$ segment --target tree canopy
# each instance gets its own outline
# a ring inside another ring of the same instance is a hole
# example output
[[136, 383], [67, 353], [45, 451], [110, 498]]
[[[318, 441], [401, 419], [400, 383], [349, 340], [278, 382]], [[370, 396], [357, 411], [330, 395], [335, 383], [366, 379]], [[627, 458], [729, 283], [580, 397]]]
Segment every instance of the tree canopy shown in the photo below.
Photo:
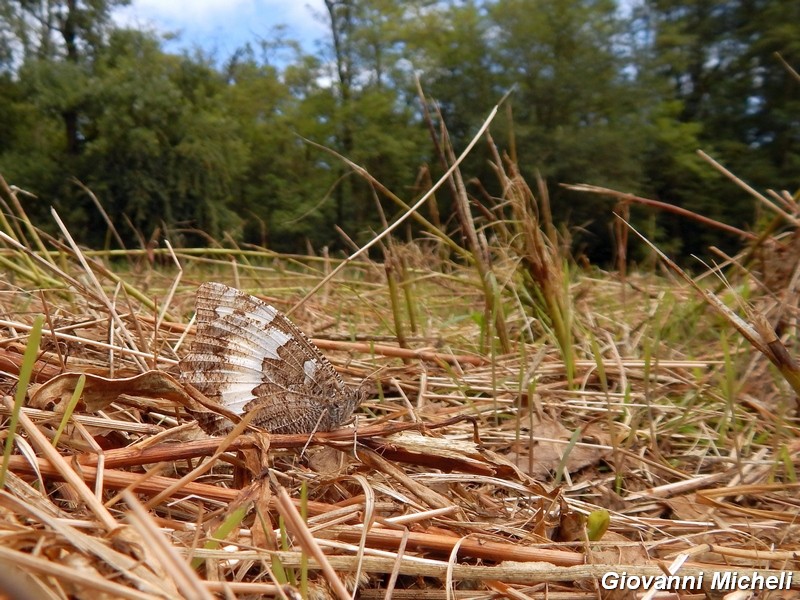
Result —
[[[227, 57], [210, 57], [199, 51], [169, 54], [154, 33], [115, 26], [112, 11], [127, 0], [54, 0], [48, 3], [0, 0], [0, 172], [7, 180], [38, 195], [29, 208], [34, 216], [53, 204], [90, 245], [118, 244], [85, 190], [90, 188], [119, 230], [122, 243], [136, 245], [163, 234], [180, 243], [227, 239], [290, 251], [344, 243], [336, 225], [357, 241], [381, 226], [376, 201], [390, 217], [397, 209], [347, 166], [336, 153], [360, 165], [403, 199], [411, 203], [442, 170], [424, 118], [416, 78], [437, 108], [457, 152], [472, 137], [490, 109], [510, 88], [514, 90], [490, 130], [498, 145], [514, 157], [525, 175], [541, 174], [549, 185], [555, 218], [579, 232], [574, 240], [597, 261], [610, 259], [610, 204], [558, 187], [559, 183], [590, 183], [628, 191], [687, 208], [740, 227], [752, 225], [759, 215], [753, 201], [701, 162], [694, 151], [704, 149], [753, 185], [795, 191], [800, 133], [798, 82], [788, 67], [800, 59], [800, 2], [673, 0], [446, 0], [324, 0], [328, 34], [313, 55], [283, 37], [254, 41]], [[657, 233], [677, 250], [697, 252], [710, 243], [726, 246], [726, 235], [657, 214]], [[476, 195], [495, 192], [488, 149], [478, 147], [463, 167]], [[439, 213], [449, 215], [449, 198], [438, 195]]]

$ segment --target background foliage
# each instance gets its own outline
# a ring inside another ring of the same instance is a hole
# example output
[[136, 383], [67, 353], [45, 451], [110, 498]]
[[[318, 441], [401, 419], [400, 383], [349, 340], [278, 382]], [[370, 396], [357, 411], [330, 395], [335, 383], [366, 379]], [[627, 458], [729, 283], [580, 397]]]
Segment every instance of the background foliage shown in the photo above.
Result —
[[[465, 0], [325, 0], [329, 35], [314, 56], [303, 53], [294, 41], [278, 38], [253, 43], [226, 57], [167, 53], [153, 33], [115, 27], [110, 13], [126, 0], [57, 0], [47, 3], [0, 0], [0, 172], [8, 181], [36, 194], [27, 210], [33, 215], [54, 205], [90, 246], [119, 245], [80, 182], [92, 190], [118, 229], [122, 244], [139, 246], [166, 235], [178, 244], [212, 239], [266, 245], [285, 252], [343, 244], [334, 224], [359, 241], [380, 225], [375, 192], [334, 155], [306, 142], [310, 140], [352, 159], [409, 203], [441, 172], [424, 120], [413, 76], [418, 75], [427, 95], [436, 101], [456, 149], [460, 150], [503, 94], [514, 86], [507, 108], [492, 126], [493, 137], [518, 160], [525, 176], [539, 171], [550, 186], [554, 216], [573, 231], [573, 242], [594, 260], [610, 260], [610, 203], [559, 188], [556, 184], [584, 182], [612, 187], [678, 205], [743, 228], [760, 218], [752, 200], [701, 162], [694, 152], [701, 147], [754, 186], [795, 190], [800, 136], [797, 83], [776, 54], [792, 65], [800, 62], [800, 2], [672, 0]], [[713, 244], [724, 247], [735, 241], [685, 220], [652, 213], [637, 216], [650, 222], [652, 234], [684, 256]], [[477, 200], [493, 190], [488, 151], [472, 153], [464, 169]], [[437, 199], [443, 220], [453, 212], [444, 192]], [[384, 204], [389, 217], [397, 208]]]

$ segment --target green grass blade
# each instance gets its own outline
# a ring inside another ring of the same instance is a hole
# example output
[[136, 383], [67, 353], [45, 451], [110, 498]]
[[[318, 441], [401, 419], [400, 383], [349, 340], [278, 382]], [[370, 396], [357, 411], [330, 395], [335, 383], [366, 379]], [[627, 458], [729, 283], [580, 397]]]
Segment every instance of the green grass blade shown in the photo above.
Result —
[[[240, 526], [249, 509], [249, 504], [247, 503], [232, 510], [222, 523], [213, 533], [210, 539], [204, 544], [204, 549], [213, 550], [220, 548], [221, 544], [234, 529]], [[191, 567], [196, 570], [203, 562], [204, 558], [196, 558], [192, 560]]]
[[19, 416], [33, 371], [41, 339], [44, 316], [39, 314], [34, 320], [29, 336], [27, 346], [23, 358], [16, 390], [13, 411], [11, 415], [4, 450], [3, 462], [0, 468], [0, 489], [4, 488], [8, 465], [13, 447]]
[[84, 374], [81, 374], [77, 381], [75, 389], [65, 410], [58, 428], [51, 444], [56, 447], [59, 439], [76, 406], [82, 394], [85, 384], [86, 378]]

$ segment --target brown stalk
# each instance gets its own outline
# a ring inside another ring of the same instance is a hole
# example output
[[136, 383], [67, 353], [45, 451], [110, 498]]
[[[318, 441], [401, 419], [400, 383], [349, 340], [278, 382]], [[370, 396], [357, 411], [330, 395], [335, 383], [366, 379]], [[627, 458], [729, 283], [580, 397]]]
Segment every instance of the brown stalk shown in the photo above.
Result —
[[749, 315], [755, 322], [754, 326], [740, 317], [723, 303], [715, 294], [702, 288], [677, 265], [633, 227], [627, 224], [634, 233], [656, 252], [669, 268], [700, 293], [707, 303], [726, 319], [748, 342], [776, 366], [795, 392], [795, 400], [800, 410], [800, 370], [776, 335], [774, 329], [762, 314]]
[[178, 553], [175, 547], [169, 543], [160, 529], [153, 521], [149, 513], [132, 492], [124, 491], [123, 497], [129, 509], [128, 519], [141, 537], [148, 552], [153, 554], [158, 560], [158, 564], [164, 569], [166, 573], [174, 582], [178, 590], [187, 598], [195, 598], [199, 600], [214, 600], [212, 596], [186, 561]]
[[[561, 566], [572, 566], [585, 564], [586, 559], [583, 554], [567, 551], [529, 547], [516, 543], [504, 543], [445, 535], [411, 532], [407, 535], [406, 546], [410, 551], [429, 552], [439, 555], [449, 555], [458, 543], [458, 557], [470, 557], [499, 562], [505, 561], [526, 562], [545, 562]], [[373, 527], [367, 534], [368, 547], [396, 551], [405, 537], [404, 531]], [[350, 528], [332, 527], [317, 534], [352, 543], [358, 543], [361, 537], [361, 531]]]
[[[24, 412], [20, 411], [19, 416], [19, 423], [37, 450], [45, 456], [47, 460], [64, 480], [71, 485], [74, 490], [107, 530], [112, 531], [118, 526], [117, 522], [105, 507], [88, 487], [84, 481], [57, 451]], [[12, 397], [3, 397], [3, 402], [8, 410], [13, 410], [13, 402]]]
[[633, 194], [620, 192], [604, 187], [583, 184], [573, 185], [562, 184], [566, 189], [604, 195], [626, 202], [639, 204], [656, 208], [660, 210], [688, 218], [707, 226], [727, 232], [746, 240], [754, 240], [757, 236], [749, 232], [737, 228], [669, 203], [641, 197]]
[[[485, 303], [484, 310], [484, 320], [486, 324], [493, 323], [503, 353], [509, 352], [511, 347], [502, 306], [502, 300], [491, 282], [495, 279], [489, 263], [489, 251], [487, 245], [479, 238], [471, 212], [467, 191], [459, 168], [448, 168], [448, 164], [457, 167], [458, 163], [445, 126], [441, 113], [437, 113], [441, 125], [441, 141], [436, 134], [430, 115], [425, 107], [425, 115], [428, 121], [428, 125], [442, 168], [450, 173], [448, 181], [465, 245], [476, 268], [483, 291]], [[424, 107], [427, 103], [417, 81], [419, 93]]]
[[454, 506], [452, 502], [427, 486], [416, 482], [402, 471], [401, 469], [371, 450], [357, 450], [357, 457], [363, 462], [377, 471], [381, 472], [402, 485], [410, 492], [421, 502], [431, 508], [435, 509], [450, 508]]
[[277, 492], [276, 505], [278, 511], [286, 522], [287, 528], [296, 538], [301, 547], [320, 565], [328, 583], [340, 600], [351, 600], [349, 593], [329, 562], [299, 513], [285, 489], [281, 487]]

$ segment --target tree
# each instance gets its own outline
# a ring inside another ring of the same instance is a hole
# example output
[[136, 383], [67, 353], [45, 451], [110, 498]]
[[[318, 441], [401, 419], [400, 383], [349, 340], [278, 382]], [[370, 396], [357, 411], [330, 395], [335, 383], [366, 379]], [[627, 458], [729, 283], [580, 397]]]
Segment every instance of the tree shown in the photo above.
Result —
[[282, 78], [277, 68], [270, 65], [263, 52], [260, 61], [252, 47], [248, 46], [237, 51], [226, 66], [228, 83], [222, 97], [226, 112], [237, 119], [242, 138], [248, 149], [248, 159], [234, 191], [239, 200], [237, 212], [244, 218], [245, 226], [243, 233], [246, 241], [286, 251], [298, 251], [301, 246], [296, 241], [304, 236], [311, 238], [320, 221], [311, 223], [299, 217], [309, 209], [309, 202], [318, 202], [313, 193], [319, 181], [307, 158], [303, 142], [292, 129], [296, 122], [300, 91], [313, 83], [319, 65], [298, 52]]
[[[410, 184], [417, 164], [423, 155], [424, 132], [406, 101], [402, 68], [398, 64], [402, 56], [401, 24], [417, 2], [401, 2], [397, 0], [324, 0], [331, 34], [328, 50], [332, 59], [332, 84], [329, 90], [317, 90], [303, 100], [318, 106], [321, 99], [333, 101], [323, 117], [332, 123], [332, 149], [363, 166], [387, 187], [399, 190]], [[322, 161], [330, 164], [339, 181], [334, 190], [336, 208], [334, 224], [349, 222], [356, 230], [376, 225], [380, 222], [374, 216], [372, 191], [369, 186], [348, 176], [342, 164], [323, 156]]]
[[468, 142], [493, 106], [506, 91], [491, 50], [492, 26], [485, 9], [473, 0], [455, 3], [427, 3], [417, 7], [404, 24], [403, 38], [407, 40], [408, 58], [419, 75], [425, 93], [436, 101], [454, 145], [458, 147]]
[[[735, 0], [723, 3], [711, 3], [704, 1], [644, 0], [636, 10], [649, 44], [647, 68], [641, 71], [657, 74], [662, 101], [678, 107], [671, 126], [676, 130], [691, 128], [696, 139], [695, 145], [713, 155], [743, 179], [757, 186], [776, 188], [796, 186], [800, 134], [798, 84], [774, 54], [779, 52], [791, 65], [800, 62], [799, 24], [800, 6], [797, 2], [770, 2], [766, 0]], [[695, 159], [686, 161], [682, 172], [665, 172], [659, 161], [645, 166], [666, 200], [740, 227], [753, 223], [756, 216], [750, 197]], [[705, 228], [698, 231], [688, 223], [683, 235], [688, 244], [686, 249], [694, 252], [711, 243], [726, 246], [725, 242]]]
[[[131, 0], [56, 0], [44, 3], [8, 0], [3, 0], [0, 4], [0, 16], [8, 25], [8, 34], [20, 49], [20, 56], [12, 57], [12, 63], [27, 64], [38, 63], [39, 75], [58, 85], [63, 93], [50, 98], [52, 102], [51, 108], [60, 114], [64, 124], [67, 153], [71, 155], [79, 155], [81, 140], [80, 121], [82, 102], [85, 97], [86, 72], [109, 32], [113, 7], [127, 5]], [[47, 91], [54, 91], [51, 85]]]
[[618, 48], [625, 24], [620, 17], [616, 3], [610, 0], [570, 0], [566, 2], [509, 0], [500, 0], [488, 6], [489, 16], [499, 39], [493, 47], [494, 58], [505, 88], [517, 84], [518, 91], [513, 98], [515, 117], [523, 128], [518, 137], [521, 156], [538, 166], [547, 177], [560, 181], [569, 181], [579, 177], [601, 183], [624, 185], [637, 180], [638, 172], [635, 157], [639, 149], [635, 132], [638, 125], [637, 112], [629, 99], [634, 86], [626, 72], [627, 60]]
[[87, 113], [86, 139], [81, 170], [85, 180], [106, 204], [117, 223], [127, 217], [136, 230], [147, 234], [161, 224], [198, 228], [215, 238], [227, 233], [237, 238], [241, 222], [232, 209], [234, 185], [245, 169], [248, 155], [247, 146], [240, 138], [238, 123], [228, 115], [220, 98], [226, 87], [223, 78], [209, 65], [189, 58], [163, 54], [158, 42], [149, 35], [134, 31], [118, 30], [112, 34], [108, 46], [98, 58], [92, 84], [91, 108]]

